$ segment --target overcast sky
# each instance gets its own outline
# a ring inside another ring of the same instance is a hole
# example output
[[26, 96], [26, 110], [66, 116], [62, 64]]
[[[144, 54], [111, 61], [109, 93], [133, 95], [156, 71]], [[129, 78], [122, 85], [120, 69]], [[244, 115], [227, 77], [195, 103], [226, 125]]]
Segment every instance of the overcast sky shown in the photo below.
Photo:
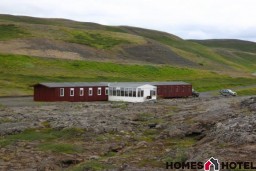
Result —
[[64, 18], [87, 22], [93, 22], [108, 25], [125, 25], [141, 27], [169, 32], [185, 39], [202, 39], [225, 38], [229, 38], [256, 41], [256, 0], [0, 0], [0, 13], [4, 14], [23, 15], [38, 17], [43, 17]]

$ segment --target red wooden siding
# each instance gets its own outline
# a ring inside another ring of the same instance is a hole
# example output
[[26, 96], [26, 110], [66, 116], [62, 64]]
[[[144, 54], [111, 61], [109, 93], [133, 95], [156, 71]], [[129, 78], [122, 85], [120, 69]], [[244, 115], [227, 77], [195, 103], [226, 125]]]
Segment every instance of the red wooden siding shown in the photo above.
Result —
[[55, 97], [55, 90], [41, 85], [37, 85], [35, 86], [34, 87], [34, 101], [54, 101]]
[[158, 97], [167, 98], [184, 97], [188, 97], [192, 95], [192, 85], [157, 85], [157, 95]]
[[[72, 102], [95, 101], [107, 101], [109, 96], [105, 95], [105, 88], [107, 88], [103, 86], [95, 87], [52, 87], [54, 88], [47, 87], [40, 85], [36, 85], [34, 88], [34, 100], [37, 101], [68, 101]], [[63, 88], [64, 88], [64, 96], [60, 96], [60, 89]], [[73, 88], [74, 88], [74, 96], [70, 96], [70, 89]], [[84, 92], [83, 96], [80, 96], [80, 88], [84, 88]], [[92, 88], [93, 92], [92, 96], [89, 96], [89, 88]], [[99, 95], [97, 94], [98, 88], [101, 88], [101, 95]]]

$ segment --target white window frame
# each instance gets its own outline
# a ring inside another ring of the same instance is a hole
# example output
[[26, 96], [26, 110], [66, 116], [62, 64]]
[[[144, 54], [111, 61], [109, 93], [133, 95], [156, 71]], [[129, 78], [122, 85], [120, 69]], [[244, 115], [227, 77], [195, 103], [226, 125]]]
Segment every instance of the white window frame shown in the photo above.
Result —
[[105, 95], [109, 95], [109, 88], [107, 86], [105, 89]]
[[79, 93], [80, 96], [84, 96], [84, 88], [80, 88]]
[[65, 95], [65, 89], [64, 88], [60, 88], [60, 97], [64, 97]]
[[89, 96], [93, 96], [93, 88], [89, 88], [88, 94]]
[[75, 92], [74, 88], [70, 88], [70, 96], [72, 96], [73, 97], [75, 93]]
[[102, 93], [101, 89], [102, 91], [101, 87], [98, 87], [97, 91], [97, 95], [101, 95]]

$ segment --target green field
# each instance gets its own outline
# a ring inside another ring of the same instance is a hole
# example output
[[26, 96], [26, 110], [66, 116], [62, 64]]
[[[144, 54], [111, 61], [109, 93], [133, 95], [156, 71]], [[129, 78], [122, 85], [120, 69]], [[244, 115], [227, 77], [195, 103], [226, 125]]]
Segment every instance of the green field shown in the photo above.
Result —
[[248, 88], [246, 89], [238, 90], [237, 93], [239, 96], [250, 95], [256, 95], [256, 88]]
[[237, 86], [248, 85], [255, 83], [255, 80], [250, 78], [232, 78], [228, 76], [220, 75], [210, 71], [184, 68], [178, 68], [165, 65], [160, 66], [152, 65], [136, 65], [120, 64], [100, 62], [86, 61], [52, 59], [15, 55], [0, 55], [1, 68], [0, 69], [0, 96], [17, 95], [32, 95], [33, 91], [33, 85], [40, 82], [81, 82], [86, 81], [90, 82], [105, 81], [185, 81], [193, 84], [194, 88], [200, 91], [204, 91]]

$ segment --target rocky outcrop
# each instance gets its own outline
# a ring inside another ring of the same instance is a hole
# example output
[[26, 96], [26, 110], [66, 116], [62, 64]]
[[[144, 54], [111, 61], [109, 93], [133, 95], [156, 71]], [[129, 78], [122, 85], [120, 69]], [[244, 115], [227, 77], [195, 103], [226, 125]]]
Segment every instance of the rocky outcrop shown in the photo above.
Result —
[[[214, 155], [221, 160], [252, 161], [256, 161], [255, 152], [256, 132], [255, 97], [237, 97], [225, 98], [221, 97], [205, 98], [170, 99], [160, 100], [156, 103], [139, 103], [135, 104], [131, 103], [104, 102], [72, 103], [36, 103], [31, 100], [17, 104], [11, 101], [0, 109], [0, 134], [7, 137], [12, 134], [18, 134], [28, 129], [41, 130], [47, 129], [58, 130], [63, 130], [71, 128], [77, 128], [83, 131], [77, 134], [84, 149], [81, 155], [76, 155], [58, 154], [47, 152], [43, 152], [38, 149], [41, 140], [30, 141], [16, 140], [9, 146], [4, 146], [7, 141], [0, 141], [0, 145], [3, 145], [0, 150], [0, 155], [5, 156], [0, 162], [0, 169], [11, 170], [23, 169], [38, 170], [55, 170], [69, 168], [80, 163], [103, 160], [100, 162], [111, 163], [116, 167], [112, 170], [160, 170], [163, 168], [145, 167], [138, 167], [137, 163], [145, 161], [155, 161], [162, 164], [166, 159], [189, 161], [203, 161]], [[74, 143], [78, 142], [69, 140]], [[131, 157], [128, 155], [135, 155]]]

